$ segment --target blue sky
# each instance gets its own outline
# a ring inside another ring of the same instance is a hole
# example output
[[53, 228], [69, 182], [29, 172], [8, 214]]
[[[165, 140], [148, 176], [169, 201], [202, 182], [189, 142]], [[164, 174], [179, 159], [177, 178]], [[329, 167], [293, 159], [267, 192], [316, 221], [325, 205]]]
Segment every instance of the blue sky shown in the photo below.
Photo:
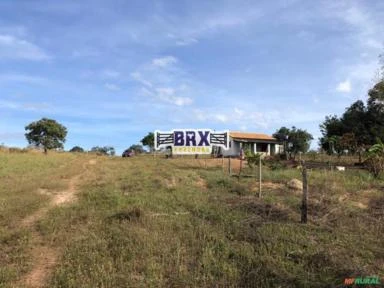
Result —
[[[26, 146], [24, 126], [32, 121], [45, 117], [56, 119], [68, 128], [66, 150], [77, 144], [87, 149], [97, 145], [113, 145], [119, 153], [132, 144], [136, 143], [150, 131], [178, 128], [202, 128], [240, 130], [254, 132], [272, 133], [281, 126], [293, 126], [306, 129], [316, 138], [320, 136], [318, 125], [330, 114], [339, 114], [356, 99], [366, 99], [366, 91], [373, 84], [379, 68], [378, 55], [384, 52], [384, 1], [306, 1], [292, 0], [260, 1], [153, 1], [107, 1], [91, 0], [78, 1], [0, 0], [0, 142], [10, 146]], [[312, 146], [318, 145], [315, 139]]]

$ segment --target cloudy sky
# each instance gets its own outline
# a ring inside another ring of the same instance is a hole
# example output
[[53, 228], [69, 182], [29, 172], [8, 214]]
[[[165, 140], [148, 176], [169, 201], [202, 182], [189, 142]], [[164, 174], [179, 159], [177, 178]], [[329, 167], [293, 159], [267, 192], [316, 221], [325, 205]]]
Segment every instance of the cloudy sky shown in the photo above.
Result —
[[58, 1], [0, 0], [0, 142], [10, 146], [26, 146], [24, 126], [30, 122], [45, 117], [53, 118], [68, 127], [67, 150], [76, 144], [88, 149], [96, 145], [114, 145], [118, 152], [137, 142], [149, 131], [177, 128], [210, 128], [272, 133], [281, 126], [295, 126], [306, 129], [316, 137], [320, 134], [318, 126], [328, 114], [339, 114], [356, 99], [366, 99], [366, 91], [372, 84], [379, 68], [378, 55], [384, 52], [384, 2], [380, 0], [354, 1], [311, 1], [301, 0], [251, 1], [234, 0], [190, 1], [155, 0], [141, 1], [111, 0]]

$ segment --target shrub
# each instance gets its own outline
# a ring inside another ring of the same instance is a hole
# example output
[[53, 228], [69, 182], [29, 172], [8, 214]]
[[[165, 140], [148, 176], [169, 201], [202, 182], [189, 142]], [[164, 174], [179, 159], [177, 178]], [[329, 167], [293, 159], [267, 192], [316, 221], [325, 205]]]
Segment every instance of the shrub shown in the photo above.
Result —
[[73, 148], [68, 151], [70, 152], [74, 152], [83, 153], [84, 151], [84, 149], [82, 147], [78, 146], [74, 146]]
[[11, 153], [26, 153], [27, 151], [27, 150], [20, 148], [15, 147], [11, 147], [7, 150]]
[[245, 153], [245, 157], [250, 168], [254, 168], [252, 167], [259, 165], [259, 162], [261, 156], [262, 158], [262, 154], [258, 153], [255, 154], [250, 151], [251, 150], [246, 150]]
[[110, 146], [106, 146], [102, 147], [98, 146], [96, 146], [92, 148], [90, 152], [92, 153], [96, 153], [98, 155], [106, 155], [113, 156], [115, 155], [115, 151], [114, 147]]
[[275, 158], [273, 158], [266, 161], [265, 161], [267, 166], [272, 170], [286, 169], [285, 168], [287, 167], [286, 164], [279, 160]]
[[368, 150], [367, 154], [367, 158], [365, 162], [365, 164], [369, 172], [377, 179], [384, 170], [384, 145], [380, 140], [379, 143], [378, 143], [374, 145]]

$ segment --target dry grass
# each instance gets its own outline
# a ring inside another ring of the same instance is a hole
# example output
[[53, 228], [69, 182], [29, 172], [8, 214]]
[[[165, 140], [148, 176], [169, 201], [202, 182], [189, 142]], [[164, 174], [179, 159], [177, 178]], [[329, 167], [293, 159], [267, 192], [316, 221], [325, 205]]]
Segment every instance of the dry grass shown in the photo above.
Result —
[[45, 283], [46, 287], [330, 287], [342, 284], [345, 277], [377, 275], [384, 276], [384, 242], [382, 238], [384, 230], [383, 181], [371, 179], [365, 172], [348, 171], [344, 172], [310, 171], [309, 223], [305, 225], [299, 223], [300, 196], [293, 193], [284, 185], [287, 180], [300, 177], [300, 171], [294, 169], [278, 170], [264, 170], [263, 199], [256, 198], [258, 184], [254, 178], [229, 178], [223, 171], [221, 160], [167, 159], [149, 157], [117, 158], [98, 157], [97, 163], [79, 177], [77, 188], [77, 200], [67, 205], [48, 208], [52, 200], [51, 191], [61, 191], [68, 188], [73, 177], [81, 172], [82, 165], [90, 160], [86, 155], [58, 154], [47, 155], [0, 154], [2, 167], [0, 178], [7, 186], [0, 191], [3, 205], [0, 210], [1, 230], [0, 288], [11, 286], [33, 270], [31, 229], [19, 227], [22, 220], [40, 209], [47, 209], [46, 214], [34, 224], [34, 230], [40, 234], [42, 247], [54, 247], [59, 253]]

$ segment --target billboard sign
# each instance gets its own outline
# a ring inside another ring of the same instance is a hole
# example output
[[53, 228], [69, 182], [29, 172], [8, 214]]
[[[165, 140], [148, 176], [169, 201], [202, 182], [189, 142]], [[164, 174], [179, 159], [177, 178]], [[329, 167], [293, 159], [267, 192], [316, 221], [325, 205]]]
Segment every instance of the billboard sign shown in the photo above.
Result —
[[188, 154], [192, 155], [197, 154], [211, 154], [213, 146], [221, 147], [222, 149], [227, 150], [229, 149], [229, 132], [227, 131], [218, 132], [210, 129], [174, 129], [174, 130], [165, 132], [163, 131], [155, 131], [154, 139], [155, 143], [155, 149], [158, 150], [163, 148], [165, 149], [171, 147], [173, 154]]

